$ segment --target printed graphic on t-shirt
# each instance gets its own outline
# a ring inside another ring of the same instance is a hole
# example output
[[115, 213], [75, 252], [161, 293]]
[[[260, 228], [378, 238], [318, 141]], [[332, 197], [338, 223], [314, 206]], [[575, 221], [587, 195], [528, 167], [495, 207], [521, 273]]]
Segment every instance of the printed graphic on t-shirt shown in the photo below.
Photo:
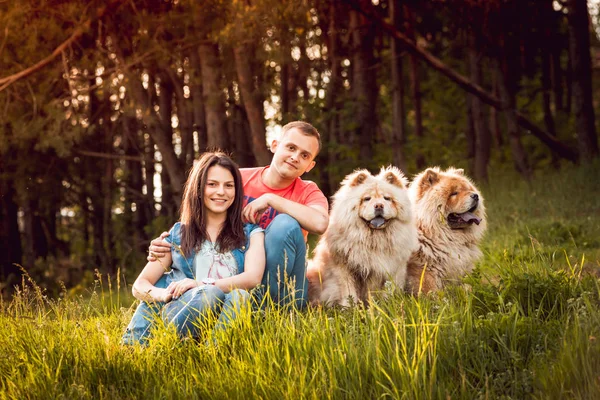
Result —
[[[279, 213], [279, 212], [271, 207], [268, 207], [262, 215], [258, 223], [257, 223], [261, 228], [266, 229], [269, 224]], [[244, 201], [243, 205], [244, 207], [251, 202], [257, 199], [246, 195], [244, 195]]]
[[205, 278], [221, 279], [236, 275], [238, 270], [236, 260], [231, 252], [221, 253], [216, 250], [211, 242], [205, 241], [194, 257], [194, 270], [196, 274], [195, 278], [199, 281]]
[[[288, 200], [307, 206], [317, 206], [327, 210], [328, 208], [328, 203], [326, 198], [315, 183], [297, 178], [288, 187], [281, 189], [276, 189], [266, 186], [262, 181], [262, 175], [270, 166], [265, 167], [251, 168], [242, 168], [240, 172], [242, 176], [244, 192], [244, 206], [265, 194], [270, 193]], [[259, 218], [258, 225], [264, 229], [266, 229], [269, 223], [280, 213], [270, 207]], [[305, 229], [301, 229], [306, 240], [308, 233]]]

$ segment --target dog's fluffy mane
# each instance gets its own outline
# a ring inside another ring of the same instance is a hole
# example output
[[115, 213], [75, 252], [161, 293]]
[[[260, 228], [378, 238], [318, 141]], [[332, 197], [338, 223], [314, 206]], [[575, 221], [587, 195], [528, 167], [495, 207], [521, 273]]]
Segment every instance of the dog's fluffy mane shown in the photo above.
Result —
[[[309, 294], [312, 303], [319, 303], [349, 305], [348, 298], [365, 301], [370, 291], [381, 289], [386, 279], [391, 279], [399, 288], [403, 288], [406, 280], [406, 264], [411, 254], [417, 247], [417, 233], [406, 189], [408, 182], [400, 170], [392, 166], [382, 169], [375, 177], [366, 170], [358, 170], [347, 176], [343, 181], [340, 188], [333, 197], [329, 227], [317, 245], [307, 273], [310, 281]], [[360, 212], [361, 202], [371, 193], [387, 194], [386, 207], [395, 207], [396, 217], [387, 219], [382, 229], [372, 229]]]
[[[478, 246], [485, 232], [487, 221], [483, 199], [473, 183], [464, 173], [463, 169], [449, 168], [443, 172], [438, 166], [427, 169], [416, 176], [409, 186], [408, 194], [412, 204], [419, 237], [419, 249], [411, 258], [408, 267], [408, 290], [414, 293], [424, 264], [431, 280], [425, 279], [424, 286], [425, 291], [440, 289], [444, 281], [459, 279], [472, 270], [473, 265], [482, 254]], [[481, 217], [481, 222], [464, 229], [452, 229], [447, 222], [448, 214], [446, 210], [447, 194], [446, 182], [451, 179], [463, 180], [472, 186], [479, 195], [479, 201], [476, 213]]]
[[[326, 238], [330, 253], [333, 259], [338, 262], [344, 262], [357, 273], [365, 277], [374, 272], [364, 264], [364, 260], [371, 258], [384, 267], [388, 254], [393, 253], [393, 247], [398, 245], [398, 235], [402, 235], [405, 228], [404, 224], [412, 223], [412, 213], [405, 189], [408, 185], [408, 181], [399, 169], [391, 166], [381, 169], [377, 176], [373, 176], [366, 170], [358, 170], [344, 179], [338, 192], [333, 196], [332, 209], [330, 219], [337, 222], [330, 225], [330, 229]], [[374, 189], [378, 186], [385, 186], [386, 190], [392, 193], [392, 198], [403, 204], [404, 210], [400, 213], [398, 218], [390, 221], [389, 226], [384, 231], [367, 229], [365, 222], [358, 215], [356, 210], [360, 203], [365, 192]], [[348, 243], [359, 243], [363, 242], [363, 246], [349, 246]], [[364, 234], [373, 236], [373, 240], [365, 240]], [[336, 206], [343, 201], [344, 206]]]

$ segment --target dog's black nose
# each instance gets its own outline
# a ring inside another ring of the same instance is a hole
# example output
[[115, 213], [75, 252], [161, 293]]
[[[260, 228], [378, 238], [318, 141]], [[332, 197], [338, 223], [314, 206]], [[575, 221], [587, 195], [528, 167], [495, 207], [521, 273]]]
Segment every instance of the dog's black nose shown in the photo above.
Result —
[[480, 200], [479, 199], [479, 198], [478, 194], [474, 193], [472, 195], [471, 193], [471, 198], [476, 201]]

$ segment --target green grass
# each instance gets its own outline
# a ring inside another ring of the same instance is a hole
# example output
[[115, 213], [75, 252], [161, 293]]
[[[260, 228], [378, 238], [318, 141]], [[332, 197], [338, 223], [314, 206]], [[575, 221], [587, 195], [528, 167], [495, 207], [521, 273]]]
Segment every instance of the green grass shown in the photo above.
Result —
[[271, 309], [253, 314], [247, 309], [230, 330], [215, 336], [209, 328], [201, 341], [179, 341], [169, 327], [159, 326], [147, 348], [120, 346], [119, 339], [133, 311], [130, 296], [121, 288], [98, 284], [89, 296], [65, 295], [58, 299], [49, 299], [29, 281], [13, 299], [0, 305], [0, 398], [277, 398], [368, 398], [445, 399], [600, 398], [600, 239], [600, 165], [568, 168], [558, 173], [540, 174], [530, 186], [510, 176], [494, 176], [492, 185], [482, 188], [488, 209], [489, 232], [483, 245], [484, 259], [463, 286], [454, 286], [434, 295], [416, 298], [396, 293], [375, 300], [369, 309], [328, 310], [312, 309], [302, 313]]

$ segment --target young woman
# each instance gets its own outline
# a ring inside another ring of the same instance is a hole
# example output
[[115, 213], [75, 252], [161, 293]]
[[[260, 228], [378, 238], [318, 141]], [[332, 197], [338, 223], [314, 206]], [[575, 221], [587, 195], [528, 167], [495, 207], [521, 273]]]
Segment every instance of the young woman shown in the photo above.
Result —
[[[133, 284], [133, 295], [142, 301], [123, 336], [123, 342], [127, 344], [144, 343], [149, 335], [153, 314], [159, 313], [165, 323], [174, 324], [180, 337], [198, 337], [200, 333], [199, 321], [209, 313], [216, 313], [218, 317], [216, 329], [222, 329], [234, 318], [240, 307], [242, 301], [248, 297], [248, 290], [260, 284], [265, 266], [264, 233], [259, 226], [242, 223], [243, 190], [239, 168], [227, 155], [218, 152], [204, 154], [193, 168], [185, 184], [180, 219], [171, 229], [167, 240], [171, 245], [171, 252], [164, 257], [148, 263]], [[171, 271], [165, 273], [169, 266]]]

